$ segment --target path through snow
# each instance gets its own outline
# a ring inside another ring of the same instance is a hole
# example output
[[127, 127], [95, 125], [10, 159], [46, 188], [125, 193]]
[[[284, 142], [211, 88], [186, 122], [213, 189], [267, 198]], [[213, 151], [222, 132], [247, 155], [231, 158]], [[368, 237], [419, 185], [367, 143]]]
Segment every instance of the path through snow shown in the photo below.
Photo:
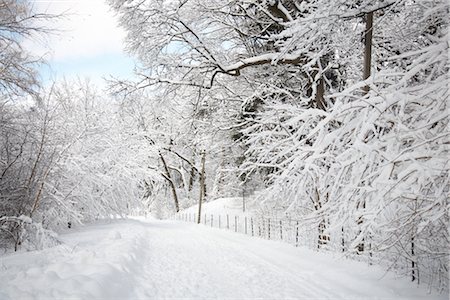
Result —
[[62, 235], [63, 245], [41, 251], [14, 254], [0, 257], [0, 299], [143, 299], [166, 298], [255, 298], [278, 299], [294, 298], [299, 299], [446, 299], [448, 295], [430, 295], [403, 279], [394, 279], [392, 274], [385, 274], [381, 269], [350, 261], [339, 261], [331, 256], [293, 247], [282, 243], [269, 241], [192, 224], [169, 221], [151, 221], [123, 220], [101, 225], [93, 225]]

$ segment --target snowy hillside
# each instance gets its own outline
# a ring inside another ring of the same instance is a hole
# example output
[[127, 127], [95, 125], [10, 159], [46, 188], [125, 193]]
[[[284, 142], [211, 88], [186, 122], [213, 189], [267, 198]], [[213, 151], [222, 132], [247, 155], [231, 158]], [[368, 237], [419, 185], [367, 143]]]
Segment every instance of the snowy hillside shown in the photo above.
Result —
[[345, 260], [339, 260], [330, 256], [288, 246], [284, 244], [208, 228], [204, 226], [171, 221], [139, 220], [120, 220], [72, 230], [61, 235], [62, 245], [41, 251], [11, 254], [0, 258], [0, 300], [30, 299], [144, 299], [167, 298], [249, 298], [282, 299], [289, 298], [306, 299], [446, 299], [448, 295], [430, 295], [424, 289], [376, 268], [369, 268], [363, 264]]

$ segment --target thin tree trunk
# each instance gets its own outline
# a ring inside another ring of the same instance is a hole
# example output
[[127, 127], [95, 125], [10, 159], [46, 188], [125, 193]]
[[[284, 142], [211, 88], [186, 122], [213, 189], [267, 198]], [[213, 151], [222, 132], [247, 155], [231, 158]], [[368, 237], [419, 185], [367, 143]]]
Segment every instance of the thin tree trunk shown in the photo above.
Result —
[[163, 176], [169, 183], [170, 184], [174, 199], [175, 206], [176, 212], [179, 212], [179, 203], [175, 185], [172, 178], [169, 170], [165, 160], [160, 151], [159, 154], [164, 167], [165, 173]]
[[[330, 240], [330, 236], [326, 233], [327, 226], [327, 222], [325, 218], [323, 218], [320, 222], [318, 226], [318, 235], [317, 246], [319, 250], [323, 246], [327, 245]], [[315, 190], [313, 202], [315, 210], [320, 213], [320, 211], [322, 207], [322, 203], [321, 201], [319, 192], [317, 188], [315, 188]]]
[[322, 110], [326, 111], [326, 107], [324, 97], [325, 90], [324, 81], [322, 77], [318, 80], [316, 95], [315, 100], [317, 107]]
[[[371, 68], [372, 46], [373, 24], [373, 12], [366, 13], [366, 23], [364, 39], [364, 51], [363, 74], [363, 81], [369, 78], [371, 74]], [[357, 247], [357, 253], [360, 254], [364, 252], [365, 244], [365, 239], [363, 238], [361, 242]], [[366, 206], [365, 199], [358, 203], [358, 208], [365, 210]], [[358, 226], [361, 227], [363, 222], [363, 218], [364, 217], [360, 216], [357, 221]], [[363, 93], [366, 94], [369, 92], [369, 85], [363, 86]], [[361, 233], [361, 230], [358, 232]]]
[[205, 158], [206, 152], [203, 150], [201, 154], [201, 163], [200, 182], [200, 193], [199, 197], [198, 214], [198, 218], [197, 223], [200, 224], [201, 220], [201, 211], [202, 203], [205, 193]]
[[[373, 24], [373, 12], [369, 12], [366, 16], [366, 24], [364, 38], [365, 47], [364, 48], [364, 52], [363, 75], [363, 80], [365, 80], [369, 78], [371, 74], [371, 68], [372, 46]], [[366, 94], [369, 92], [369, 86], [367, 85], [363, 87], [364, 94]]]
[[191, 167], [191, 170], [189, 180], [189, 185], [188, 190], [189, 192], [192, 191], [193, 186], [194, 182], [195, 172], [195, 168], [193, 167]]
[[411, 237], [411, 258], [412, 256], [411, 262], [412, 273], [411, 271], [412, 278], [412, 281], [418, 281], [418, 271], [416, 275], [416, 269], [418, 269], [416, 265], [415, 246], [414, 237], [415, 236]]
[[318, 230], [318, 249], [319, 249], [324, 246], [327, 245], [330, 240], [330, 236], [326, 233], [327, 227], [326, 221], [324, 220], [323, 220], [319, 223]]
[[313, 95], [314, 90], [313, 88], [315, 84], [315, 93], [313, 102], [315, 107], [322, 110], [326, 111], [326, 106], [324, 97], [325, 89], [324, 81], [322, 77], [322, 75], [315, 83], [314, 81], [316, 77], [319, 72], [319, 67], [317, 63], [316, 65], [316, 69], [318, 70], [314, 70], [311, 75], [311, 79], [309, 83], [309, 86], [307, 90], [307, 96], [310, 97]]

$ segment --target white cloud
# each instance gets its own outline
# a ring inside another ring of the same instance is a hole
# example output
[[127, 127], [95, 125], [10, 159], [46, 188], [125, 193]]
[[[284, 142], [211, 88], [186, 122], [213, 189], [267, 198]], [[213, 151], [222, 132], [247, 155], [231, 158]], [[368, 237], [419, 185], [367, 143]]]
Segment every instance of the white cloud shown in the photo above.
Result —
[[64, 13], [64, 17], [56, 21], [53, 21], [49, 26], [60, 31], [58, 34], [51, 35], [47, 41], [47, 46], [37, 42], [27, 41], [25, 47], [29, 49], [36, 54], [41, 56], [46, 54], [44, 58], [55, 61], [63, 61], [75, 58], [90, 57], [103, 54], [114, 53], [119, 53], [123, 51], [123, 42], [125, 35], [124, 30], [118, 27], [118, 23], [113, 13], [104, 0], [81, 0], [77, 1], [61, 0], [37, 0], [33, 2], [36, 11], [54, 14], [59, 14]]

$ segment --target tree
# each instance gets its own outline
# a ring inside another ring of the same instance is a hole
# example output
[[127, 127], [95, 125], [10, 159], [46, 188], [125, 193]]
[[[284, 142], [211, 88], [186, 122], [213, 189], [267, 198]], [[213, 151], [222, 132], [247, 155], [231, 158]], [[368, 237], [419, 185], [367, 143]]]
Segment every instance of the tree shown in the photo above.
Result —
[[[128, 30], [128, 49], [141, 60], [140, 81], [116, 84], [117, 91], [128, 92], [155, 86], [186, 96], [184, 100], [192, 102], [194, 90], [203, 95], [211, 112], [222, 107], [231, 138], [221, 138], [221, 147], [226, 149], [238, 143], [243, 152], [240, 161], [236, 163], [245, 179], [261, 177], [266, 190], [261, 199], [270, 214], [287, 213], [300, 219], [303, 228], [313, 229], [305, 234], [317, 247], [337, 250], [369, 260], [378, 259], [410, 273], [416, 281], [419, 268], [423, 280], [441, 287], [446, 285], [447, 269], [441, 255], [448, 254], [448, 232], [444, 229], [449, 219], [443, 214], [448, 204], [443, 195], [448, 191], [448, 170], [444, 157], [448, 154], [445, 146], [448, 142], [448, 117], [445, 113], [448, 97], [448, 47], [447, 20], [449, 5], [443, 1], [324, 1], [320, 0], [300, 1], [134, 1], [112, 0], [111, 5], [117, 10], [123, 26]], [[206, 115], [208, 121], [216, 123], [221, 119], [211, 113]], [[409, 263], [402, 265], [394, 263], [404, 256]], [[439, 274], [439, 282], [433, 279], [432, 274]]]
[[34, 14], [26, 1], [5, 0], [0, 3], [0, 105], [1, 109], [0, 136], [0, 225], [0, 238], [1, 242], [12, 240], [16, 250], [21, 242], [22, 230], [30, 221], [29, 217], [35, 210], [41, 199], [44, 182], [43, 178], [47, 177], [52, 164], [52, 153], [48, 146], [48, 130], [50, 126], [50, 111], [43, 109], [25, 112], [18, 104], [13, 102], [20, 97], [29, 97], [33, 100], [37, 100], [38, 79], [33, 67], [40, 63], [22, 48], [22, 41], [26, 38], [31, 38], [49, 31], [38, 22], [57, 17], [45, 14]]
[[0, 64], [1, 68], [0, 75], [0, 93], [4, 96], [17, 96], [24, 93], [33, 94], [38, 84], [37, 75], [34, 68], [43, 61], [26, 52], [22, 45], [24, 39], [36, 37], [38, 35], [50, 33], [49, 29], [44, 26], [42, 21], [57, 18], [58, 16], [33, 12], [28, 1], [18, 0], [3, 0], [0, 4]]

